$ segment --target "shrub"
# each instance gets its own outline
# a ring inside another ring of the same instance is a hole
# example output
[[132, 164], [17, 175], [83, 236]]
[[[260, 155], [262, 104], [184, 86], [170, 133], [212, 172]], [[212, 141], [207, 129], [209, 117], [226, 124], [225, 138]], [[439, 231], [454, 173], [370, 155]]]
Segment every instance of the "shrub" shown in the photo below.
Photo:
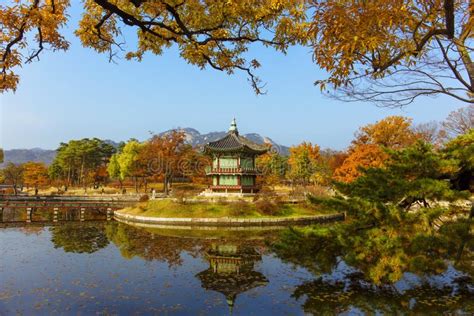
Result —
[[252, 213], [252, 209], [251, 204], [243, 200], [239, 200], [238, 202], [232, 203], [230, 211], [230, 214], [233, 216], [240, 216], [251, 215]]
[[309, 186], [305, 189], [308, 191], [305, 191], [313, 196], [322, 197], [327, 197], [329, 196], [329, 192], [327, 188], [323, 186], [319, 185], [315, 184], [317, 185]]
[[186, 190], [174, 190], [173, 195], [176, 200], [177, 203], [180, 204], [186, 204], [186, 199], [193, 195], [192, 194], [192, 193]]
[[257, 200], [255, 203], [256, 208], [259, 213], [266, 215], [278, 215], [280, 210], [280, 205], [281, 204], [276, 201], [272, 201], [271, 199], [265, 197]]
[[141, 196], [140, 195], [139, 202], [147, 202], [149, 200], [149, 196], [147, 194], [145, 194]]
[[221, 205], [228, 205], [229, 203], [229, 201], [225, 198], [220, 197], [220, 198], [217, 199], [217, 203]]

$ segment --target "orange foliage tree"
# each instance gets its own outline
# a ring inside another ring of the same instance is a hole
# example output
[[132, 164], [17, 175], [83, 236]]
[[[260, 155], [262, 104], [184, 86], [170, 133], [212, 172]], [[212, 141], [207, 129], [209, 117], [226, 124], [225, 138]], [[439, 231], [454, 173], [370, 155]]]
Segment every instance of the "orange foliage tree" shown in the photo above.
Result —
[[48, 175], [48, 169], [44, 163], [36, 162], [28, 162], [23, 165], [23, 183], [28, 187], [33, 187], [35, 190], [35, 195], [37, 195], [39, 187], [43, 186], [47, 184], [49, 180]]
[[326, 149], [321, 152], [321, 158], [317, 168], [317, 170], [313, 177], [315, 183], [321, 185], [325, 186], [329, 185], [334, 175], [335, 171], [341, 166], [348, 155], [345, 151], [335, 151], [330, 149]]
[[350, 182], [356, 179], [360, 174], [361, 168], [378, 167], [382, 166], [388, 156], [384, 153], [384, 148], [397, 149], [401, 149], [413, 144], [420, 136], [412, 130], [411, 123], [411, 119], [399, 116], [390, 116], [373, 124], [369, 124], [360, 128], [356, 135], [348, 152], [348, 156], [344, 161], [340, 167], [335, 170], [334, 179], [339, 181]]
[[334, 179], [340, 181], [347, 182], [351, 182], [361, 175], [361, 168], [377, 167], [381, 167], [386, 159], [388, 158], [387, 154], [383, 151], [381, 146], [374, 144], [360, 144], [351, 149], [350, 153], [341, 166], [335, 170], [334, 175]]
[[172, 131], [163, 135], [154, 135], [150, 140], [145, 143], [143, 148], [139, 155], [140, 165], [145, 166], [148, 176], [159, 177], [163, 180], [163, 186], [165, 194], [168, 194], [171, 186], [173, 177], [183, 174], [182, 170], [186, 161], [186, 157], [193, 148], [189, 145], [185, 144], [185, 133], [178, 131]]
[[417, 135], [411, 130], [412, 119], [400, 116], [389, 116], [373, 124], [369, 124], [360, 128], [356, 135], [356, 139], [351, 143], [356, 146], [360, 144], [374, 144], [385, 147], [395, 149], [401, 149], [413, 144], [417, 139]]

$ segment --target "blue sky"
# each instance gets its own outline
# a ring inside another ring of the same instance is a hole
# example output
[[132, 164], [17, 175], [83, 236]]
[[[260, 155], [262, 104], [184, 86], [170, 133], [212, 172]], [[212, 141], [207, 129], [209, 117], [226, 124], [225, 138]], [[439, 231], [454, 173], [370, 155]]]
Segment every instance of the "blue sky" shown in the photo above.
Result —
[[297, 47], [290, 49], [286, 56], [266, 48], [254, 47], [249, 51], [249, 55], [258, 59], [263, 66], [256, 71], [266, 84], [267, 95], [256, 96], [243, 74], [228, 75], [211, 69], [201, 70], [180, 59], [177, 50], [173, 48], [160, 56], [149, 55], [140, 63], [117, 59], [117, 64], [109, 63], [106, 56], [83, 47], [71, 31], [77, 26], [77, 12], [72, 12], [72, 23], [66, 33], [72, 47], [66, 52], [44, 52], [41, 61], [26, 65], [19, 71], [21, 81], [16, 93], [7, 93], [0, 96], [0, 144], [4, 149], [37, 147], [55, 149], [61, 141], [89, 137], [96, 137], [118, 141], [131, 138], [146, 139], [149, 135], [149, 131], [158, 132], [178, 127], [193, 127], [203, 133], [227, 129], [231, 120], [235, 115], [241, 133], [257, 132], [285, 145], [293, 145], [307, 140], [325, 147], [342, 149], [349, 145], [354, 133], [360, 126], [374, 122], [388, 115], [405, 115], [413, 118], [415, 123], [444, 119], [451, 111], [463, 106], [461, 102], [445, 97], [421, 99], [403, 109], [380, 108], [370, 103], [346, 103], [325, 98], [313, 84], [315, 80], [325, 78], [325, 74], [311, 60], [311, 53], [308, 48]]

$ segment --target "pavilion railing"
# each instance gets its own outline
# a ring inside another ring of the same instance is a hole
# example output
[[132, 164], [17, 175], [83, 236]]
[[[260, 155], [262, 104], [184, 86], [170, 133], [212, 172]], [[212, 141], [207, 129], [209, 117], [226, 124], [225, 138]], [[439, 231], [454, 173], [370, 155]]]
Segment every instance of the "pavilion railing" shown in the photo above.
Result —
[[205, 170], [207, 174], [217, 173], [226, 174], [246, 173], [254, 174], [258, 174], [258, 172], [257, 168], [247, 168], [243, 167], [237, 168], [213, 168], [209, 167], [205, 169]]

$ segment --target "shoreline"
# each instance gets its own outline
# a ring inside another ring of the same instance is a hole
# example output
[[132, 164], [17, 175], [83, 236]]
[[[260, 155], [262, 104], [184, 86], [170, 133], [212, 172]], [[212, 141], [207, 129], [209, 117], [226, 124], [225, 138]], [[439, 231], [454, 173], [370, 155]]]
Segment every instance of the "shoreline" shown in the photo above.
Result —
[[319, 223], [323, 223], [343, 221], [345, 220], [345, 214], [341, 213], [325, 215], [304, 216], [296, 217], [283, 217], [273, 218], [269, 217], [255, 218], [220, 217], [216, 218], [185, 218], [153, 217], [124, 214], [119, 210], [114, 212], [114, 217], [117, 221], [144, 224], [164, 226], [191, 226], [224, 227], [250, 227], [273, 226], [290, 226], [307, 225]]

